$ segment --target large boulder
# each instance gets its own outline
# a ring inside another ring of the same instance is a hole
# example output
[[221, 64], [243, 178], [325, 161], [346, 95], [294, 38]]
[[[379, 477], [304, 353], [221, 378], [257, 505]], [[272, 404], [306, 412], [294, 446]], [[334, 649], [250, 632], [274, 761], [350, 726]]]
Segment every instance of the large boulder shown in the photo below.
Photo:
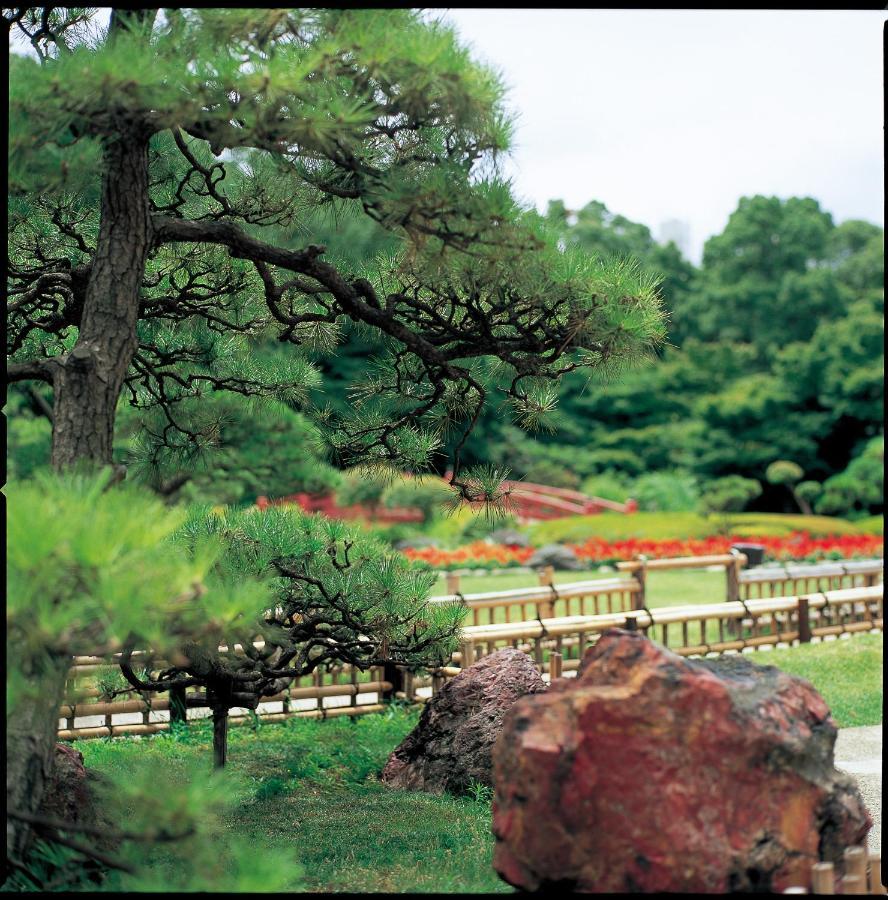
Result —
[[511, 708], [494, 751], [494, 867], [509, 884], [528, 890], [557, 886], [584, 892], [658, 891], [671, 892], [783, 891], [787, 886], [808, 884], [810, 866], [819, 860], [840, 862], [842, 848], [861, 843], [872, 825], [854, 781], [834, 768], [833, 751], [837, 730], [824, 701], [809, 682], [739, 657], [688, 661], [635, 632], [611, 629], [586, 653], [576, 679], [558, 679], [545, 694], [521, 699]]
[[549, 544], [537, 549], [525, 564], [531, 568], [552, 565], [555, 570], [576, 571], [583, 569], [584, 565], [571, 548], [560, 544]]
[[546, 685], [530, 658], [518, 649], [507, 648], [486, 656], [447, 682], [440, 691], [426, 703], [417, 726], [392, 753], [382, 773], [382, 780], [393, 787], [437, 793], [464, 794], [473, 782], [492, 786], [492, 749], [499, 735], [505, 714], [517, 699], [527, 694], [545, 691]]

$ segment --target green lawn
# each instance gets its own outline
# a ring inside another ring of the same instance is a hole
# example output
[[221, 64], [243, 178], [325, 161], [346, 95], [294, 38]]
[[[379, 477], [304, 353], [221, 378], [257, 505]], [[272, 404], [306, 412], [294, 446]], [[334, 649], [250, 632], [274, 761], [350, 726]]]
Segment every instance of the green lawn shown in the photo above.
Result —
[[628, 515], [612, 512], [605, 512], [597, 515], [573, 516], [535, 524], [527, 530], [532, 543], [536, 546], [552, 542], [580, 542], [592, 536], [613, 540], [633, 538], [656, 539], [682, 539], [701, 538], [718, 533], [718, 529], [727, 521], [736, 536], [780, 536], [798, 530], [808, 531], [813, 537], [840, 534], [881, 533], [881, 516], [858, 524], [837, 517], [792, 515], [769, 513], [732, 513], [707, 518], [694, 512], [638, 512]]
[[772, 665], [809, 680], [824, 697], [840, 727], [847, 727], [880, 724], [882, 719], [883, 678], [882, 674], [883, 634], [858, 634], [850, 638], [769, 651], [751, 655], [755, 662]]
[[[724, 570], [708, 571], [702, 570], [675, 570], [650, 572], [647, 576], [647, 603], [648, 607], [716, 603], [725, 600], [726, 585]], [[534, 573], [497, 575], [460, 576], [460, 590], [463, 594], [507, 590], [538, 585], [540, 580]], [[628, 578], [629, 574], [596, 570], [586, 570], [577, 572], [556, 572], [554, 579], [556, 585], [588, 580]], [[445, 575], [441, 575], [433, 590], [434, 595], [447, 594]], [[497, 610], [502, 614], [505, 622], [504, 610]]]
[[[299, 863], [281, 889], [290, 891], [415, 892], [510, 892], [492, 871], [489, 797], [457, 798], [389, 790], [378, 781], [378, 774], [391, 751], [415, 725], [419, 710], [394, 707], [388, 713], [347, 720], [318, 721], [302, 719], [252, 728], [240, 727], [231, 730], [229, 767], [226, 775], [238, 783], [232, 805], [225, 814], [226, 835], [234, 844], [271, 854], [295, 853]], [[880, 723], [882, 635], [857, 635], [848, 639], [750, 655], [754, 662], [775, 665], [809, 679], [827, 700], [840, 727]], [[190, 725], [185, 735], [159, 735], [143, 740], [77, 741], [87, 766], [102, 773], [136, 777], [140, 768], [160, 759], [172, 777], [187, 780], [210, 766], [210, 733], [208, 723]], [[175, 873], [162, 845], [146, 855], [147, 865], [175, 885]], [[113, 878], [104, 887], [114, 888]]]

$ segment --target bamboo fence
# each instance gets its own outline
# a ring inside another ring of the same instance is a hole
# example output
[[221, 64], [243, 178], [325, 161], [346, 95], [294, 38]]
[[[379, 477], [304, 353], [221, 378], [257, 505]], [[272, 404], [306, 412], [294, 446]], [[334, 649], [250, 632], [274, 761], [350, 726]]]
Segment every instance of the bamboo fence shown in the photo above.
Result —
[[811, 565], [786, 565], [762, 567], [738, 572], [737, 580], [739, 588], [738, 596], [746, 599], [803, 594], [815, 591], [826, 591], [849, 587], [872, 586], [880, 582], [883, 576], [883, 559], [872, 559], [822, 563]]
[[[736, 552], [727, 555], [659, 560], [636, 559], [619, 565], [632, 576], [554, 586], [551, 566], [541, 570], [539, 587], [461, 595], [455, 577], [447, 578], [451, 594], [430, 599], [434, 603], [460, 601], [468, 607], [472, 623], [464, 628], [460, 648], [449, 665], [424, 674], [406, 672], [393, 666], [362, 672], [350, 666], [320, 667], [313, 675], [298, 679], [277, 696], [264, 698], [257, 712], [233, 708], [231, 722], [278, 721], [292, 717], [328, 717], [380, 711], [385, 700], [424, 701], [464, 667], [502, 647], [516, 647], [532, 655], [538, 668], [552, 677], [577, 668], [585, 650], [604, 630], [616, 626], [638, 629], [684, 657], [809, 641], [840, 633], [882, 629], [882, 560], [873, 560], [811, 566], [787, 566], [741, 571], [746, 557]], [[170, 719], [186, 720], [208, 716], [205, 694], [196, 689], [176, 698], [127, 690], [111, 701], [99, 683], [102, 675], [119, 674], [114, 657], [83, 656], [73, 658], [67, 693], [69, 700], [60, 708], [59, 739], [73, 739], [156, 733], [170, 728]], [[646, 571], [711, 566], [725, 566], [728, 601], [707, 605], [648, 609], [644, 602]], [[778, 592], [811, 579], [830, 579], [830, 586], [868, 579], [869, 586], [848, 587], [784, 597]], [[156, 672], [167, 664], [143, 652], [135, 652], [131, 661]], [[768, 586], [773, 596], [749, 598], [746, 589], [753, 585]], [[243, 655], [243, 647], [236, 645], [219, 651]], [[554, 653], [558, 672], [550, 672]]]
[[811, 868], [809, 875], [809, 884], [788, 887], [783, 894], [803, 894], [810, 893], [823, 895], [844, 894], [858, 894], [881, 895], [888, 893], [882, 883], [880, 854], [868, 852], [862, 845], [845, 849], [840, 874], [832, 862], [816, 862]]

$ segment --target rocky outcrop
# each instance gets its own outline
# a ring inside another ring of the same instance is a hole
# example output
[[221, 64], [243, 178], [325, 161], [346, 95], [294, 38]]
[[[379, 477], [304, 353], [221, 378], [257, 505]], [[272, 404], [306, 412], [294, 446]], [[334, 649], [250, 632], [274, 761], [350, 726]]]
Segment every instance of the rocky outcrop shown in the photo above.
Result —
[[494, 867], [507, 882], [528, 891], [557, 886], [584, 892], [656, 891], [675, 892], [778, 891], [807, 881], [811, 864], [822, 859], [838, 862], [843, 848], [861, 842], [872, 824], [853, 781], [833, 768], [833, 751], [837, 730], [824, 701], [808, 682], [740, 656], [690, 662], [636, 633], [613, 628], [588, 650], [576, 679], [559, 679], [546, 694], [519, 699], [510, 711], [494, 751]]
[[551, 544], [538, 548], [526, 563], [530, 568], [552, 565], [555, 570], [576, 571], [583, 569], [584, 565], [571, 548], [560, 544]]
[[505, 714], [518, 698], [530, 693], [545, 691], [546, 685], [529, 657], [517, 649], [507, 648], [485, 657], [447, 682], [439, 692], [427, 702], [416, 727], [392, 753], [382, 773], [382, 780], [393, 787], [439, 793], [463, 794], [474, 782], [492, 787], [492, 769], [491, 752], [501, 730]]

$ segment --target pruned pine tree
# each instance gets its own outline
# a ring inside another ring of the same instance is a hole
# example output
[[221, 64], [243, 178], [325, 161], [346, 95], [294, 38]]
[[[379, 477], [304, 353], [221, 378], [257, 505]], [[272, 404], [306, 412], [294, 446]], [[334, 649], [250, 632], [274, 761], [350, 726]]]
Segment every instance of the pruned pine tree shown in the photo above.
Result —
[[[159, 656], [176, 659], [185, 640], [217, 644], [274, 601], [274, 586], [269, 573], [241, 573], [237, 580], [225, 578], [220, 558], [225, 546], [210, 534], [182, 540], [187, 516], [183, 508], [170, 508], [144, 488], [125, 484], [107, 491], [111, 474], [42, 473], [33, 480], [8, 484], [7, 551], [8, 564], [6, 725], [7, 739], [7, 872], [26, 890], [47, 888], [26, 863], [34, 832], [88, 855], [96, 833], [106, 832], [103, 823], [64, 823], [40, 813], [39, 803], [52, 763], [62, 698], [72, 703], [93, 698], [63, 694], [73, 656], [125, 652], [134, 646], [149, 647]], [[134, 815], [148, 832], [181, 842], [183, 851], [196, 849], [188, 838], [211, 829], [212, 816], [195, 806], [198, 797], [190, 792], [170, 804], [145, 800], [135, 814], [130, 809], [125, 833], [135, 832]], [[145, 845], [97, 854], [102, 863], [131, 873]], [[129, 784], [108, 786], [131, 796], [137, 780], [145, 793], [157, 795], [161, 787], [155, 772], [153, 786], [130, 777]], [[109, 823], [105, 837], [116, 843], [124, 836]], [[142, 656], [137, 666], [151, 669], [153, 661]], [[116, 801], [104, 791], [103, 808]]]
[[142, 694], [201, 686], [213, 714], [215, 766], [224, 766], [227, 755], [227, 720], [231, 707], [255, 709], [262, 699], [278, 694], [296, 678], [313, 673], [319, 666], [343, 663], [362, 670], [393, 663], [415, 669], [439, 667], [449, 661], [465, 611], [459, 603], [427, 604], [437, 573], [412, 566], [404, 557], [386, 551], [384, 545], [341, 521], [305, 515], [298, 509], [274, 507], [217, 513], [196, 507], [178, 536], [186, 546], [200, 547], [208, 540], [217, 540], [225, 548], [217, 565], [217, 574], [226, 584], [272, 577], [273, 602], [254, 618], [245, 617], [229, 635], [230, 653], [219, 654], [216, 636], [188, 641], [181, 649], [179, 663], [156, 668], [149, 677], [140, 676], [129, 652], [123, 654], [121, 669], [130, 686]]
[[[452, 485], [470, 502], [497, 498], [497, 478], [462, 472], [460, 450], [490, 393], [488, 375], [520, 424], [536, 425], [554, 403], [550, 387], [566, 372], [641, 354], [662, 339], [663, 321], [654, 283], [626, 267], [606, 268], [575, 250], [562, 251], [537, 216], [520, 208], [496, 170], [511, 135], [499, 77], [471, 60], [450, 29], [411, 10], [113, 9], [105, 27], [91, 9], [15, 8], [4, 11], [7, 24], [32, 52], [10, 59], [11, 181], [7, 382], [41, 380], [52, 387], [52, 465], [111, 464], [116, 407], [122, 399], [146, 411], [146, 427], [157, 447], [185, 453], [206, 439], [190, 415], [208, 392], [227, 391], [305, 406], [318, 376], [311, 357], [333, 352], [348, 322], [384, 337], [388, 353], [373, 367], [350, 415], [314, 411], [337, 460], [419, 470], [453, 433]], [[363, 271], [345, 260], [328, 259], [305, 226], [319, 210], [356, 208], [400, 238], [402, 250]], [[292, 349], [270, 366], [250, 356], [250, 342], [270, 335]]]

